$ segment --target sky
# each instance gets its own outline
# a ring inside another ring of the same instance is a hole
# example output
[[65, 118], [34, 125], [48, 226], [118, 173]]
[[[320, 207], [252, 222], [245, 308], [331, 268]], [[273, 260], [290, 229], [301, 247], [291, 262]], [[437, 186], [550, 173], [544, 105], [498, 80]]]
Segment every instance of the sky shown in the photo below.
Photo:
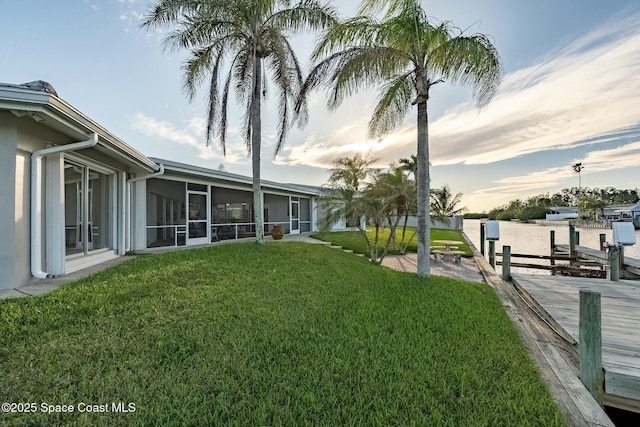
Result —
[[[462, 203], [470, 212], [482, 212], [511, 201], [579, 185], [571, 165], [582, 161], [581, 183], [588, 187], [638, 188], [640, 176], [640, 1], [634, 0], [431, 0], [421, 2], [430, 18], [450, 21], [467, 34], [482, 33], [490, 36], [502, 59], [505, 75], [497, 94], [487, 106], [477, 110], [470, 87], [456, 87], [446, 82], [433, 87], [429, 102], [431, 173], [432, 189], [447, 184], [453, 192], [463, 192]], [[187, 53], [166, 51], [161, 43], [168, 30], [142, 30], [139, 24], [154, 2], [149, 0], [0, 0], [0, 82], [16, 84], [42, 79], [54, 86], [59, 96], [143, 154], [251, 176], [251, 162], [242, 139], [241, 106], [235, 103], [230, 118], [226, 158], [217, 144], [205, 145], [206, 87], [202, 87], [190, 103], [182, 89], [182, 65]], [[263, 134], [262, 179], [319, 186], [327, 182], [332, 159], [361, 153], [383, 167], [416, 153], [416, 108], [411, 108], [402, 126], [382, 140], [367, 141], [367, 124], [379, 93], [375, 87], [345, 100], [337, 111], [326, 111], [326, 92], [314, 92], [310, 98], [310, 121], [304, 129], [293, 128], [280, 155], [273, 157], [277, 120], [275, 101], [268, 100], [262, 111]], [[316, 35], [291, 36], [292, 45], [307, 70], [311, 65], [308, 57]], [[332, 1], [342, 17], [354, 16], [359, 2], [352, 0]]]

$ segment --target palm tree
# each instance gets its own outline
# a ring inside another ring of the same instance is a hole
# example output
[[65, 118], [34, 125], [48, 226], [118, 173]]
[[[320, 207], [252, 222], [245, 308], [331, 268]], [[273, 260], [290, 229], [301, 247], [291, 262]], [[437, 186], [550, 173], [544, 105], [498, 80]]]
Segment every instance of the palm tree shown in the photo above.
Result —
[[352, 157], [342, 157], [333, 161], [333, 167], [329, 170], [330, 174], [329, 181], [330, 190], [321, 198], [320, 203], [323, 212], [322, 227], [327, 228], [343, 219], [346, 220], [347, 226], [360, 226], [360, 221], [363, 215], [357, 203], [360, 194], [364, 189], [366, 185], [365, 180], [373, 174], [373, 170], [371, 166], [377, 159], [368, 160], [359, 154], [357, 154]]
[[573, 170], [573, 171], [579, 175], [579, 185], [578, 190], [582, 189], [581, 188], [581, 172], [584, 168], [581, 162], [579, 162], [571, 166]]
[[441, 188], [432, 190], [431, 195], [431, 206], [430, 204], [432, 218], [436, 219], [442, 222], [446, 221], [447, 218], [461, 213], [465, 211], [466, 207], [459, 207], [463, 193], [453, 194], [448, 185], [444, 184]]
[[[418, 276], [425, 277], [430, 275], [429, 249], [429, 146], [427, 104], [431, 87], [446, 80], [454, 83], [471, 84], [479, 106], [485, 104], [492, 98], [502, 78], [502, 67], [498, 53], [487, 36], [480, 34], [467, 35], [447, 22], [435, 23], [428, 19], [418, 0], [364, 0], [357, 17], [335, 25], [327, 31], [313, 52], [312, 59], [319, 62], [311, 71], [304, 85], [302, 95], [324, 83], [329, 89], [328, 109], [336, 109], [345, 97], [365, 88], [382, 84], [382, 89], [368, 127], [369, 137], [373, 139], [384, 135], [401, 125], [410, 107], [417, 105]], [[383, 21], [365, 15], [386, 10]]]
[[[264, 243], [263, 199], [260, 172], [261, 150], [261, 98], [266, 96], [266, 78], [269, 71], [276, 86], [279, 98], [279, 120], [275, 155], [282, 148], [290, 125], [290, 113], [304, 79], [299, 63], [287, 39], [288, 34], [306, 30], [321, 30], [330, 25], [336, 18], [335, 10], [314, 0], [302, 0], [293, 6], [288, 0], [157, 0], [144, 20], [142, 26], [147, 29], [169, 27], [173, 29], [165, 38], [164, 43], [168, 48], [190, 50], [190, 55], [184, 65], [184, 88], [190, 101], [195, 96], [196, 90], [205, 80], [209, 85], [206, 141], [208, 145], [217, 132], [221, 149], [226, 155], [227, 112], [230, 91], [235, 91], [239, 101], [245, 106], [244, 123], [244, 137], [248, 152], [252, 157], [254, 212], [257, 242]], [[306, 104], [302, 101], [300, 113], [304, 115]], [[228, 70], [225, 76], [223, 70], [226, 65]], [[223, 86], [221, 91], [219, 86], [222, 79]]]
[[406, 240], [407, 225], [409, 216], [415, 214], [416, 208], [416, 190], [415, 181], [411, 180], [405, 175], [403, 167], [398, 167], [388, 172], [380, 174], [376, 177], [376, 192], [384, 197], [391, 197], [391, 208], [389, 211], [388, 222], [392, 230], [390, 236], [395, 245], [395, 231], [401, 219], [403, 219], [402, 233], [398, 249], [400, 253], [405, 253], [407, 246], [414, 236], [415, 232]]
[[409, 174], [413, 174], [414, 178], [415, 179], [417, 175], [418, 163], [418, 161], [417, 156], [412, 154], [409, 158], [401, 158], [399, 161], [401, 170], [409, 172]]
[[342, 157], [333, 161], [333, 168], [329, 169], [330, 175], [329, 182], [332, 187], [344, 188], [353, 192], [357, 192], [361, 190], [365, 180], [373, 171], [371, 165], [375, 163], [377, 159], [368, 160], [360, 154], [356, 154], [352, 157]]

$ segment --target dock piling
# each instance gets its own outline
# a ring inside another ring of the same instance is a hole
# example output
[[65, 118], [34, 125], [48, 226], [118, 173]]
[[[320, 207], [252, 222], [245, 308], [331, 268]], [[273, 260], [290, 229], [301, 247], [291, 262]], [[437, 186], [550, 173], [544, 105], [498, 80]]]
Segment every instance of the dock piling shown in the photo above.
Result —
[[480, 249], [481, 255], [485, 256], [485, 225], [486, 224], [482, 223], [480, 225]]
[[496, 263], [495, 240], [489, 240], [489, 261], [491, 266], [495, 269]]
[[615, 245], [610, 245], [608, 248], [608, 254], [609, 272], [609, 277], [611, 281], [619, 281], [620, 275], [620, 248]]
[[602, 406], [603, 402], [604, 384], [604, 378], [602, 364], [601, 308], [601, 293], [582, 290], [579, 293], [579, 347], [580, 369], [580, 378], [582, 382], [598, 403]]
[[569, 227], [569, 239], [570, 263], [571, 263], [576, 260], [576, 233], [575, 224], [570, 222]]
[[602, 233], [603, 234], [599, 234], [600, 249], [601, 251], [605, 251], [606, 249], [605, 245], [606, 239], [606, 234]]
[[511, 266], [511, 250], [510, 246], [504, 245], [502, 251], [502, 280], [509, 282], [511, 279], [511, 274], [510, 270]]
[[555, 244], [555, 230], [551, 230], [550, 233], [550, 263], [551, 265], [555, 265], [555, 249], [556, 251]]

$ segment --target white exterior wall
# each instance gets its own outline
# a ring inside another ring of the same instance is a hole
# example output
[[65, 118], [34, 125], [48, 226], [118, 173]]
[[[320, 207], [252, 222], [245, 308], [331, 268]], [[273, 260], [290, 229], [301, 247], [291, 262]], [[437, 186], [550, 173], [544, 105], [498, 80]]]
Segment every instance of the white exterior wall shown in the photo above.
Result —
[[14, 259], [16, 255], [16, 227], [20, 223], [22, 214], [21, 207], [22, 198], [16, 190], [17, 182], [20, 178], [17, 165], [22, 163], [17, 153], [17, 130], [8, 126], [8, 123], [4, 122], [2, 113], [0, 111], [0, 201], [0, 232], [3, 237], [3, 243], [0, 248], [0, 289], [8, 289], [14, 287], [15, 266]]
[[58, 153], [47, 156], [45, 166], [46, 183], [44, 187], [45, 204], [44, 205], [46, 213], [45, 236], [44, 246], [46, 253], [44, 260], [46, 260], [46, 271], [54, 275], [60, 275], [65, 273], [65, 212], [64, 173], [64, 157], [61, 153]]
[[[15, 203], [14, 207], [15, 217], [14, 229], [12, 234], [14, 239], [13, 246], [14, 259], [13, 264], [13, 275], [14, 285], [26, 282], [31, 279], [30, 266], [30, 191], [30, 153], [18, 150], [15, 156], [15, 184], [14, 188], [15, 194]], [[6, 199], [2, 198], [4, 204]]]
[[132, 250], [139, 250], [146, 249], [147, 245], [147, 229], [146, 231], [147, 221], [146, 215], [147, 207], [147, 203], [146, 180], [142, 180], [131, 183], [132, 189], [131, 193], [132, 201], [131, 205], [132, 209], [131, 214], [132, 228]]

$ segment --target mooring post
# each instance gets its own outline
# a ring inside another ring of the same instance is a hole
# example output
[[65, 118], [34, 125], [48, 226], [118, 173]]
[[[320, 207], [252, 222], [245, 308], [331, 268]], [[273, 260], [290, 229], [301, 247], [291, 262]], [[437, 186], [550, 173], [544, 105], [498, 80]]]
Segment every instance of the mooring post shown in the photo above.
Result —
[[575, 233], [575, 244], [576, 246], [580, 245], [580, 233], [581, 232], [577, 231]]
[[511, 256], [510, 247], [505, 245], [502, 250], [502, 279], [507, 282], [511, 280], [510, 269], [511, 266], [510, 261]]
[[481, 255], [485, 256], [485, 225], [486, 224], [482, 223], [480, 225], [480, 249]]
[[580, 370], [580, 378], [582, 382], [598, 403], [602, 406], [603, 402], [603, 385], [604, 381], [602, 363], [601, 309], [601, 298], [600, 293], [581, 290], [579, 293], [579, 348]]
[[555, 265], [555, 230], [551, 230], [550, 233], [550, 263], [551, 265]]
[[494, 240], [490, 240], [489, 243], [489, 261], [491, 266], [495, 269], [495, 264], [496, 266], [495, 259], [496, 258], [495, 251], [495, 242]]
[[603, 234], [599, 234], [600, 248], [601, 251], [603, 251], [606, 249], [605, 246], [606, 238], [606, 234], [602, 233]]
[[608, 258], [610, 277], [610, 281], [619, 281], [620, 275], [620, 259], [619, 254], [620, 256], [619, 247], [616, 245], [610, 245], [608, 249]]
[[576, 235], [575, 224], [571, 223], [569, 225], [569, 238], [570, 262], [575, 261], [576, 257], [575, 248], [576, 250]]

